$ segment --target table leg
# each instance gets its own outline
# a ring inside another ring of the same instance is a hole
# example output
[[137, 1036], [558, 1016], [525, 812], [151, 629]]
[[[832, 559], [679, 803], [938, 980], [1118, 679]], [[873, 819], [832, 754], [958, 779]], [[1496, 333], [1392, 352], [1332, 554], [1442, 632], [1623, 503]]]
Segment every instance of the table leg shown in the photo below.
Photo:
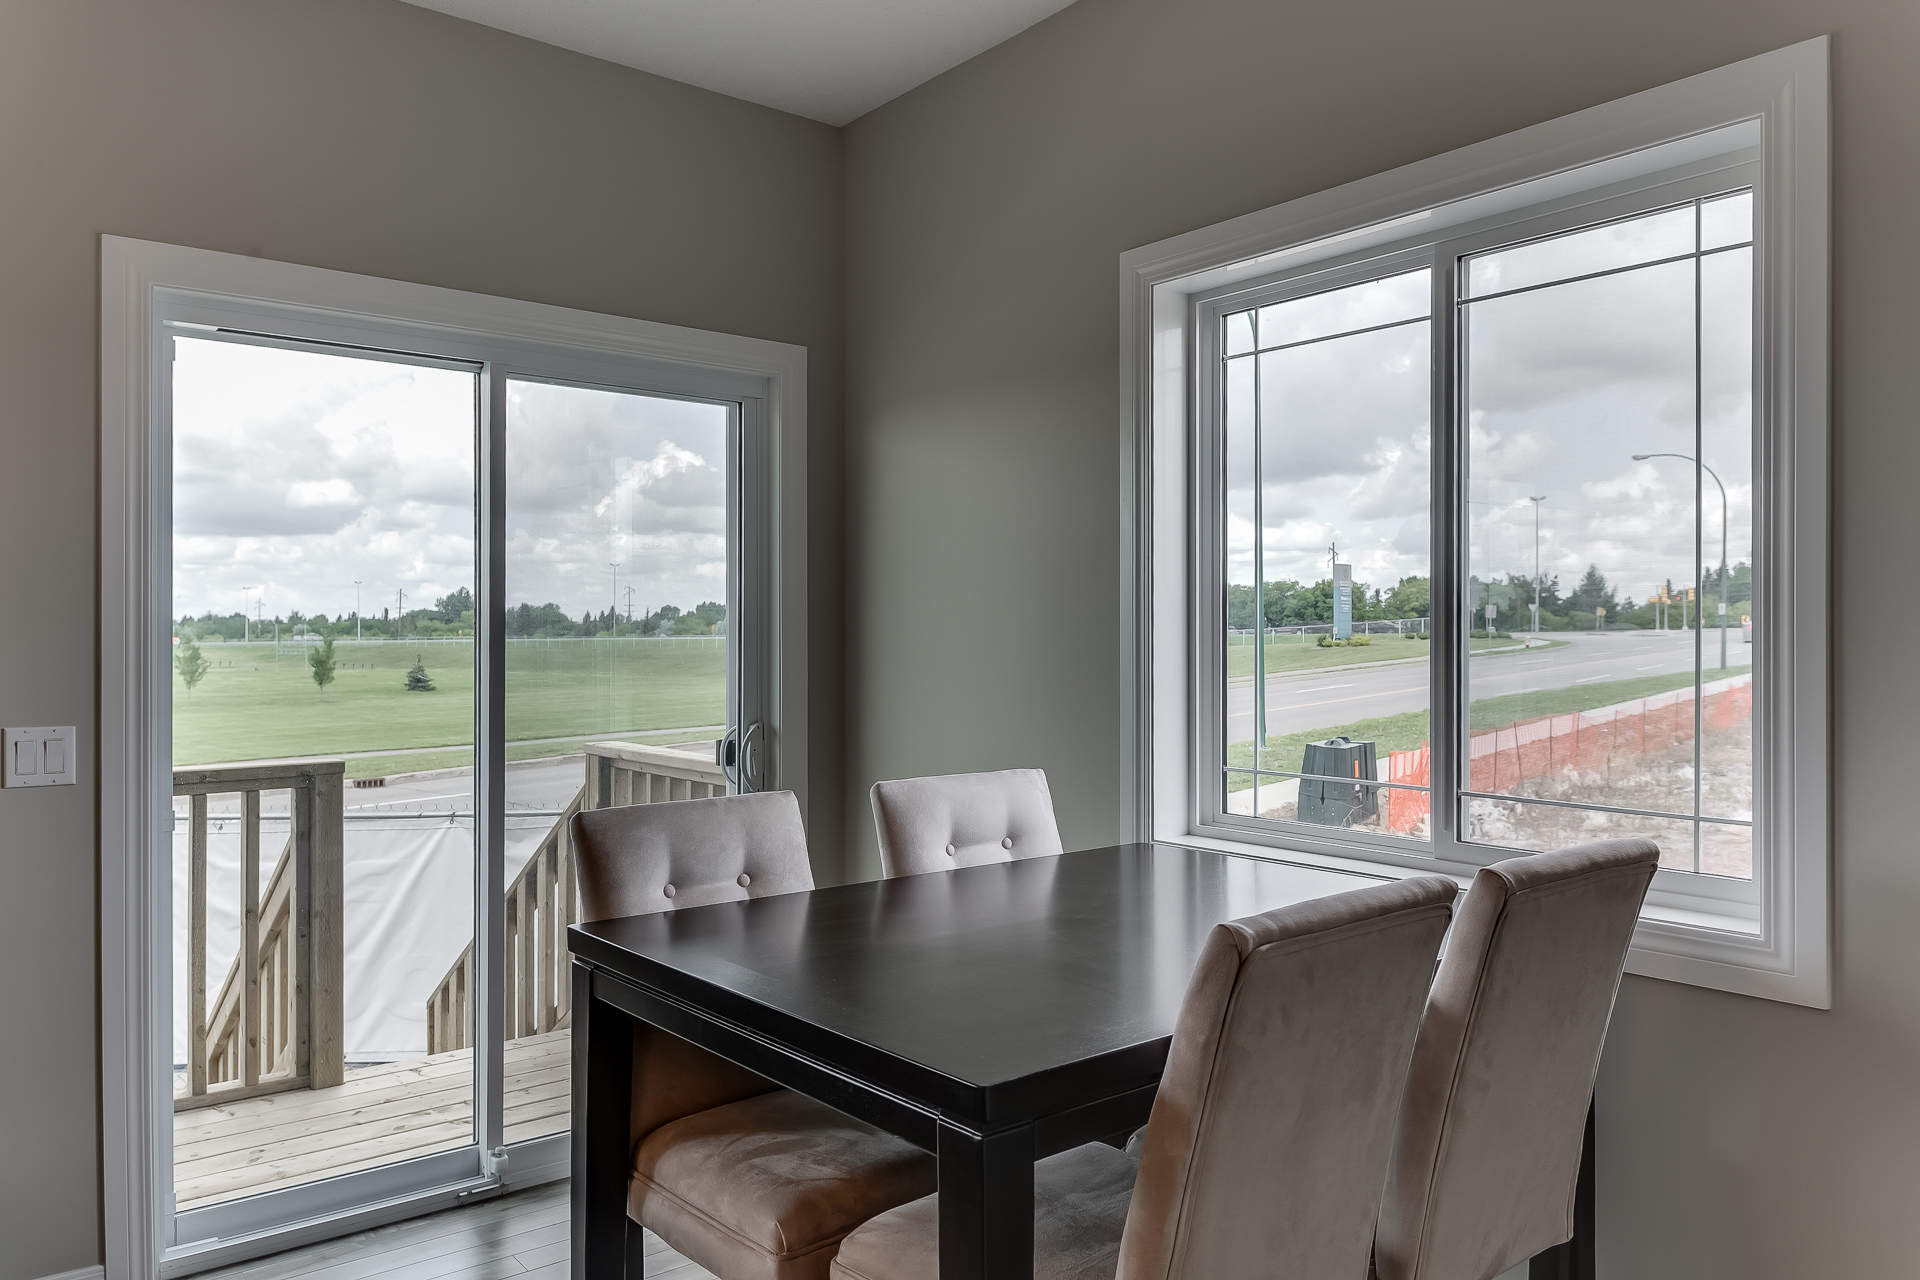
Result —
[[984, 1136], [943, 1122], [937, 1133], [940, 1280], [1002, 1280], [1033, 1275], [1034, 1223], [1034, 1142], [1030, 1125], [1001, 1130]]
[[625, 1280], [633, 1033], [631, 1021], [618, 1010], [592, 998], [592, 968], [577, 960], [572, 963], [572, 1082], [571, 1280]]
[[1567, 1242], [1543, 1251], [1532, 1258], [1529, 1265], [1529, 1280], [1596, 1280], [1595, 1221], [1595, 1119], [1591, 1103], [1586, 1123], [1583, 1149], [1575, 1192], [1573, 1237]]

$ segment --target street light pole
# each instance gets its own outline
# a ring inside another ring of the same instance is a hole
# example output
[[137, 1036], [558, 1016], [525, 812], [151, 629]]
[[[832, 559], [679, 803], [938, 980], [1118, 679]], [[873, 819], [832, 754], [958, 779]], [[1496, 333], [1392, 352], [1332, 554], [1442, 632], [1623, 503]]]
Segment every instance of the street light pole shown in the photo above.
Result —
[[356, 592], [356, 643], [360, 642], [362, 637], [361, 628], [361, 592], [362, 580], [355, 580]]
[[1529, 496], [1529, 501], [1533, 503], [1534, 523], [1534, 557], [1535, 561], [1533, 580], [1534, 591], [1533, 612], [1533, 630], [1536, 637], [1539, 633], [1541, 586], [1540, 555], [1540, 503], [1544, 501], [1547, 495]]
[[1719, 575], [1720, 669], [1725, 670], [1727, 666], [1727, 598], [1728, 504], [1724, 484], [1710, 466], [1689, 455], [1674, 453], [1633, 454], [1633, 460], [1642, 461], [1659, 457], [1670, 457], [1695, 463], [1715, 481], [1722, 500], [1722, 554], [1720, 558]]

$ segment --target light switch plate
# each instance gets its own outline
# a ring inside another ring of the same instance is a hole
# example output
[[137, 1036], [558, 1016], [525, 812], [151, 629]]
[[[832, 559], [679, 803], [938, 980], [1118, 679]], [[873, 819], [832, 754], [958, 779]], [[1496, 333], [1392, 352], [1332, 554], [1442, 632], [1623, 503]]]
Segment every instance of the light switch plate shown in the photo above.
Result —
[[58, 727], [6, 728], [4, 733], [4, 786], [8, 788], [41, 786], [72, 785], [76, 784], [75, 726]]

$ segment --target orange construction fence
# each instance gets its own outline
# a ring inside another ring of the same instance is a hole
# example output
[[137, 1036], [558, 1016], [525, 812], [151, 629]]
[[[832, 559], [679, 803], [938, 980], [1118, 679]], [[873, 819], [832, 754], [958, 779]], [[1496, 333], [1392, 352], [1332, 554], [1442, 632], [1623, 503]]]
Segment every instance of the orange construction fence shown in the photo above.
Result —
[[[1694, 729], [1694, 689], [1688, 688], [1593, 710], [1521, 721], [1472, 736], [1469, 745], [1469, 789], [1481, 792], [1509, 792], [1529, 780], [1561, 772], [1605, 770], [1622, 759], [1659, 752], [1688, 740]], [[1752, 677], [1740, 676], [1704, 685], [1703, 722], [1712, 729], [1730, 729], [1752, 718]], [[1430, 812], [1430, 792], [1382, 789], [1382, 825], [1387, 831], [1413, 833]], [[1425, 744], [1415, 749], [1388, 753], [1383, 781], [1431, 786], [1430, 748]]]

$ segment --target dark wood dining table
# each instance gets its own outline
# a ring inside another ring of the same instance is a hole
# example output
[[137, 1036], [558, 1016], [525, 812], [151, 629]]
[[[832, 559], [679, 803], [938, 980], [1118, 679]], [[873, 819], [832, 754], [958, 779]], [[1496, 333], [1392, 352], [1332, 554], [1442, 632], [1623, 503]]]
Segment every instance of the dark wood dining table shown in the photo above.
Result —
[[573, 927], [573, 1280], [626, 1280], [632, 1018], [653, 1024], [936, 1154], [940, 1195], [939, 1254], [941, 1280], [1032, 1275], [1034, 1161], [1087, 1142], [1124, 1134], [1146, 1122], [1192, 967], [1210, 929], [1220, 922], [1374, 882], [1368, 878], [1167, 845], [1135, 844], [591, 923]]

